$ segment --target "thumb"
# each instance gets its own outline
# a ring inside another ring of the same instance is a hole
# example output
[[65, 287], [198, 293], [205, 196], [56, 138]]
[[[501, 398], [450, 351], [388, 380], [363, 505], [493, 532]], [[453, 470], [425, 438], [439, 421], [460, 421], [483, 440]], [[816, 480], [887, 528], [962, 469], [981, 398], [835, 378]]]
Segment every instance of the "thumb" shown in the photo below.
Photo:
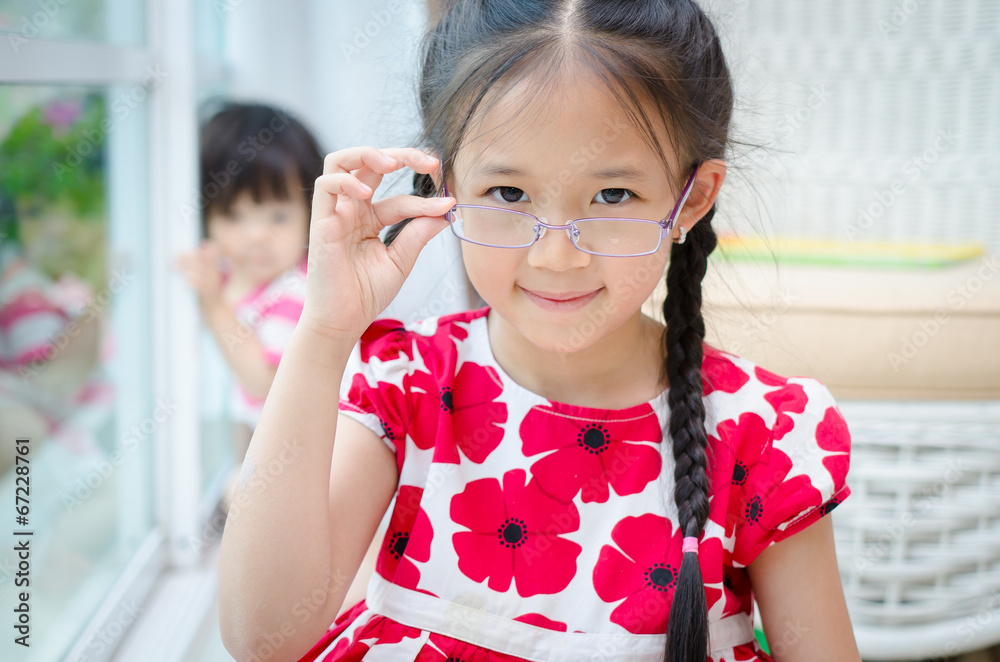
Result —
[[399, 234], [386, 249], [389, 256], [403, 274], [405, 278], [409, 276], [420, 252], [433, 237], [448, 226], [448, 222], [441, 217], [428, 217], [424, 216], [414, 218], [401, 230]]

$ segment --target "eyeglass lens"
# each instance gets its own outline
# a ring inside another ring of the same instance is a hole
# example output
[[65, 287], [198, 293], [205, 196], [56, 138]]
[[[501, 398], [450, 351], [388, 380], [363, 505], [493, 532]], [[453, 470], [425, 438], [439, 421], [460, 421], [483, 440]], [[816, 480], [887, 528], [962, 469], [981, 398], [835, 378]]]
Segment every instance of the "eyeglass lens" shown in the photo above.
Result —
[[[639, 254], [654, 251], [660, 242], [661, 226], [657, 223], [623, 219], [619, 220], [587, 219], [577, 221], [573, 239], [578, 247], [589, 252], [613, 255], [624, 255]], [[535, 219], [529, 216], [500, 210], [473, 208], [459, 205], [451, 211], [453, 229], [460, 238], [496, 247], [522, 247], [530, 245], [535, 237]]]

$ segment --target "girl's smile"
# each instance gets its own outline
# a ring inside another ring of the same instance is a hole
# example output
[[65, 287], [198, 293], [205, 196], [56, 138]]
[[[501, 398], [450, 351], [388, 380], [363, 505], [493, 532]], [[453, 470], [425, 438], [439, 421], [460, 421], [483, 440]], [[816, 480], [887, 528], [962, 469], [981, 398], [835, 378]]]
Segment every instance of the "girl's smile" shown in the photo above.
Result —
[[556, 293], [536, 292], [520, 287], [526, 296], [544, 310], [556, 312], [564, 312], [573, 311], [584, 307], [596, 298], [604, 287], [588, 292], [572, 292]]

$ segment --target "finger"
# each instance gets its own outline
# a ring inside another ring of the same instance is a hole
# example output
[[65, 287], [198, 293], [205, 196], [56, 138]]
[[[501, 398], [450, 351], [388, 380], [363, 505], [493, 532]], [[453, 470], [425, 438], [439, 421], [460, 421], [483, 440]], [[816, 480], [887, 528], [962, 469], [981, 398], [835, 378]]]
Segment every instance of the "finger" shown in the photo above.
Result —
[[431, 172], [439, 166], [438, 159], [416, 148], [391, 148], [379, 149], [368, 146], [344, 149], [328, 154], [324, 161], [324, 174], [336, 172], [353, 172], [374, 190], [381, 182], [382, 176], [398, 169], [406, 165], [421, 173]]
[[405, 219], [421, 216], [441, 217], [456, 204], [456, 199], [452, 197], [444, 197], [426, 198], [410, 195], [398, 195], [374, 203], [373, 208], [378, 219], [382, 226], [392, 225]]
[[384, 175], [404, 167], [409, 167], [417, 172], [425, 174], [437, 171], [440, 167], [440, 161], [435, 157], [415, 148], [386, 148], [379, 151], [391, 158], [397, 163], [383, 170], [376, 170], [366, 166], [353, 173], [364, 183], [375, 190], [380, 185]]
[[420, 252], [432, 238], [448, 225], [441, 216], [435, 217], [421, 216], [415, 218], [402, 229], [399, 234], [386, 249], [387, 253], [406, 278], [411, 272]]
[[373, 194], [373, 190], [367, 187], [352, 173], [339, 173], [324, 174], [316, 179], [312, 206], [314, 218], [326, 218], [334, 215], [339, 196], [344, 195], [359, 200], [367, 199]]
[[390, 168], [394, 169], [399, 167], [399, 163], [392, 157], [377, 148], [370, 146], [348, 148], [330, 153], [324, 158], [324, 174], [341, 173], [348, 173], [366, 166], [377, 172], [391, 172]]

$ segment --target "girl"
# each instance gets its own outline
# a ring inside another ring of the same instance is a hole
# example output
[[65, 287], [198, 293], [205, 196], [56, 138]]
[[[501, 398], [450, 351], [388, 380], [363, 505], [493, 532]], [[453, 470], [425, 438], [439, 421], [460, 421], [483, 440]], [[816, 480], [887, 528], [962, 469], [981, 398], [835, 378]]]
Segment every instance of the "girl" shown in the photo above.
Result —
[[[436, 158], [415, 149], [352, 148], [329, 154], [315, 193], [305, 307], [266, 403], [240, 479], [248, 505], [231, 514], [221, 545], [219, 603], [223, 641], [238, 660], [673, 660], [858, 660], [838, 573], [829, 514], [848, 495], [849, 431], [828, 389], [813, 377], [784, 377], [705, 343], [700, 284], [716, 241], [711, 222], [724, 176], [733, 88], [714, 27], [692, 0], [460, 0], [451, 3], [427, 41], [420, 88], [425, 143]], [[486, 307], [409, 323], [380, 318], [427, 241], [448, 225], [462, 240], [464, 264]], [[383, 511], [393, 498], [396, 502], [365, 600], [343, 606], [343, 596]], [[417, 194], [370, 202], [383, 176], [407, 165], [416, 172]], [[664, 272], [668, 289], [663, 326], [640, 310]], [[752, 626], [752, 599], [757, 598], [773, 658], [756, 642]], [[387, 246], [377, 239], [380, 230], [410, 218]]]
[[[196, 252], [179, 256], [175, 264], [196, 292], [202, 314], [235, 378], [231, 401], [234, 423], [234, 453], [241, 464], [285, 344], [302, 311], [313, 182], [322, 170], [323, 156], [314, 137], [303, 124], [279, 109], [265, 105], [229, 102], [201, 127], [201, 192], [204, 198], [203, 235], [207, 238]], [[223, 510], [228, 509], [238, 469], [233, 472], [222, 502]]]

